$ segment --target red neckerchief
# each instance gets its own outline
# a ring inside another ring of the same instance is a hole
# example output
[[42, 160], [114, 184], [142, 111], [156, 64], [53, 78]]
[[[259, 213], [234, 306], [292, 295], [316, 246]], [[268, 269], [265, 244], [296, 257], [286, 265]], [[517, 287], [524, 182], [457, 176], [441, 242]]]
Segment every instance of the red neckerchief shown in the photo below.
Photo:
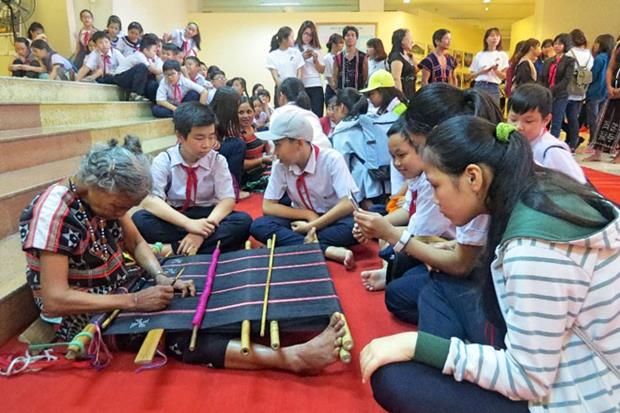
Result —
[[416, 211], [417, 197], [417, 191], [415, 191], [411, 190], [411, 199], [409, 207], [409, 218], [410, 218], [414, 215]]
[[85, 31], [83, 35], [83, 44], [87, 49], [88, 47], [88, 43], [90, 39], [91, 35], [90, 31]]
[[555, 85], [557, 70], [561, 57], [556, 57], [552, 63], [551, 62], [549, 73], [549, 87], [553, 87]]
[[178, 82], [177, 83], [173, 85], [173, 99], [177, 105], [180, 104], [183, 98], [180, 86]]
[[[305, 180], [305, 175], [308, 173], [304, 171], [296, 180], [296, 188], [300, 198], [305, 208], [316, 212], [310, 198], [310, 194], [307, 186]], [[313, 149], [314, 147], [315, 162], [318, 166], [318, 158], [320, 149], [317, 145], [312, 145]], [[306, 199], [304, 198], [304, 194], [301, 190], [305, 191], [305, 195]], [[316, 164], [315, 167], [316, 170]]]
[[110, 56], [107, 54], [102, 54], [101, 57], [103, 61], [103, 76], [107, 75], [106, 74], [106, 68], [109, 63], [110, 65]]
[[184, 204], [181, 211], [186, 211], [189, 207], [192, 202], [192, 190], [193, 192], [193, 202], [194, 206], [197, 195], [197, 180], [196, 170], [198, 166], [191, 167], [181, 164], [181, 167], [185, 170], [187, 174], [186, 187], [186, 194]]

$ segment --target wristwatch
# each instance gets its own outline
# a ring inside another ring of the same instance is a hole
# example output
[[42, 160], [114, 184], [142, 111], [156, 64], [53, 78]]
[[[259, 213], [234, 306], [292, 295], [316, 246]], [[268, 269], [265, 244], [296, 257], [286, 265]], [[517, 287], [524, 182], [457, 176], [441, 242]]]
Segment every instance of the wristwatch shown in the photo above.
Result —
[[408, 231], [409, 230], [404, 230], [400, 238], [397, 243], [393, 246], [395, 252], [401, 252], [405, 247], [408, 243], [412, 236]]

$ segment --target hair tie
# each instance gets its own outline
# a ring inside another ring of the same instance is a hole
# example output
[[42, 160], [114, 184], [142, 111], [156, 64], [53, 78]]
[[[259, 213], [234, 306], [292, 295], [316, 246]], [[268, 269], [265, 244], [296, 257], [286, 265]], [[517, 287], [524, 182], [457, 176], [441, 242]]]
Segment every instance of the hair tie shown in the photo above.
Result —
[[505, 143], [509, 143], [510, 134], [518, 129], [515, 126], [508, 123], [502, 122], [501, 122], [497, 124], [496, 129], [496, 139], [501, 142]]

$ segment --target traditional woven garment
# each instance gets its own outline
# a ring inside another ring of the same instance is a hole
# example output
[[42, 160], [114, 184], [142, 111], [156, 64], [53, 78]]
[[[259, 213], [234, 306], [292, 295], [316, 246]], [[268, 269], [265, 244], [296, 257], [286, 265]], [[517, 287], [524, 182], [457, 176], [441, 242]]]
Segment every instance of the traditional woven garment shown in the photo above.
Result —
[[[323, 256], [318, 244], [303, 245], [275, 248], [267, 316], [267, 320], [278, 320], [281, 330], [309, 332], [320, 331], [327, 325], [331, 314], [342, 310]], [[220, 255], [213, 287], [201, 328], [214, 332], [238, 332], [242, 320], [251, 320], [255, 331], [261, 318], [269, 254], [269, 249], [264, 248], [226, 253]], [[175, 297], [167, 309], [157, 312], [122, 312], [104, 334], [130, 334], [146, 332], [156, 328], [163, 328], [169, 331], [184, 331], [192, 329], [192, 320], [210, 263], [211, 255], [198, 255], [190, 257], [170, 258], [162, 266], [171, 277], [184, 267], [183, 280], [193, 279], [198, 291], [197, 297]]]

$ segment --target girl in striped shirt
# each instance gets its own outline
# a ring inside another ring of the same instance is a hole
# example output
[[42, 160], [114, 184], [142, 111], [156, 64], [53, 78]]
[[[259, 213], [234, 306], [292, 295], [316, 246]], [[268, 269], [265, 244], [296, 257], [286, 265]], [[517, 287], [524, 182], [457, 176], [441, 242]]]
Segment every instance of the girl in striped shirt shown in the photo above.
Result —
[[[505, 349], [464, 341], [454, 337], [450, 341], [422, 332], [408, 332], [373, 340], [360, 355], [363, 380], [371, 379], [376, 400], [388, 411], [444, 412], [614, 412], [620, 410], [620, 379], [617, 371], [620, 366], [620, 295], [620, 228], [618, 208], [593, 190], [559, 173], [534, 165], [528, 141], [511, 126], [501, 122], [497, 127], [488, 121], [470, 116], [451, 118], [432, 130], [423, 153], [427, 176], [433, 187], [441, 211], [457, 225], [462, 225], [477, 215], [487, 213], [491, 218], [488, 240], [478, 273], [480, 302], [491, 321], [506, 326]], [[442, 313], [444, 318], [458, 317], [458, 308]]]

